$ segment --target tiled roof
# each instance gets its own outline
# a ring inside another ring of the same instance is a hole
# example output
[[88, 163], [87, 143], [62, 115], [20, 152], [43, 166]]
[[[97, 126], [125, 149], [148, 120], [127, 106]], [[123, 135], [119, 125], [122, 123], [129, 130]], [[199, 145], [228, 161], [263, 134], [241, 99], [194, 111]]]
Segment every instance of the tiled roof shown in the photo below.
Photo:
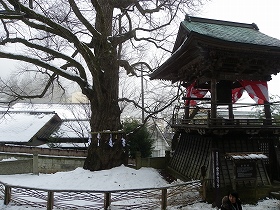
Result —
[[264, 34], [259, 31], [257, 25], [253, 23], [254, 24], [248, 24], [232, 22], [216, 20], [200, 18], [186, 16], [186, 20], [182, 22], [182, 26], [189, 32], [194, 32], [211, 37], [216, 38], [227, 41], [241, 43], [253, 44], [257, 45], [272, 46], [280, 47], [280, 40], [277, 39]]

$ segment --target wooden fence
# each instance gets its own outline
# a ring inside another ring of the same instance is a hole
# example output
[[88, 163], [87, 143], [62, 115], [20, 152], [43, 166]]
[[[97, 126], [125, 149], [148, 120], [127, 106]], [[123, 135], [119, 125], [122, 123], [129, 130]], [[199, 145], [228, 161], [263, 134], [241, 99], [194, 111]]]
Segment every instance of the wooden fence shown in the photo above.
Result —
[[52, 210], [54, 207], [60, 209], [89, 209], [94, 210], [107, 209], [111, 206], [117, 207], [123, 209], [167, 209], [167, 206], [173, 206], [180, 207], [188, 205], [202, 199], [201, 198], [199, 192], [201, 186], [199, 181], [193, 181], [171, 185], [165, 187], [155, 188], [116, 190], [107, 191], [87, 190], [66, 190], [44, 189], [18, 186], [0, 182], [0, 198], [4, 199], [4, 204], [7, 205], [11, 202], [11, 205], [27, 205], [35, 207], [45, 208], [48, 210]]
[[63, 156], [67, 156], [82, 157], [86, 157], [87, 155], [87, 150], [70, 149], [50, 148], [44, 148], [28, 146], [10, 145], [0, 145], [0, 152], [13, 153], [23, 153], [32, 154], [37, 153], [41, 155]]

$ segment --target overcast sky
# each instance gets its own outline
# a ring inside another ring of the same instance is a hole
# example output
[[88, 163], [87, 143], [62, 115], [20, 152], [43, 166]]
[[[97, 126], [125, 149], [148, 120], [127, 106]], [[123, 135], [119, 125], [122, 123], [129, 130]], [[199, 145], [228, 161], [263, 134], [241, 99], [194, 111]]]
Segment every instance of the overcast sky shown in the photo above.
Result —
[[[280, 39], [280, 0], [212, 0], [205, 4], [203, 8], [197, 15], [198, 16], [206, 18], [222, 20], [245, 23], [255, 23], [258, 27], [261, 32], [272, 37]], [[280, 92], [276, 90], [279, 88], [280, 78], [280, 72], [278, 75], [272, 77], [272, 81], [268, 82], [269, 90], [269, 94], [275, 94], [280, 95]]]
[[[249, 23], [255, 23], [259, 26], [260, 31], [270, 36], [280, 39], [280, 0], [213, 0], [209, 0], [203, 7], [200, 12], [195, 15], [206, 18], [223, 20], [236, 22]], [[277, 94], [277, 83], [280, 83], [280, 72], [275, 78], [275, 75], [270, 83], [269, 81], [269, 94]], [[6, 72], [13, 69], [15, 65], [8, 65], [10, 62], [6, 60], [0, 59], [0, 65], [2, 66], [1, 73], [2, 76], [4, 71]]]

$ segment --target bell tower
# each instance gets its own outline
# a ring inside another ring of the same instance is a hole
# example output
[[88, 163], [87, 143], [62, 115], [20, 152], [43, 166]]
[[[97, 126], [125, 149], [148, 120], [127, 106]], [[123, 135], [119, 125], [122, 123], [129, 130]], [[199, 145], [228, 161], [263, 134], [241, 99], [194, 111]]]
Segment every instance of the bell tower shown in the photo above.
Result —
[[[280, 121], [271, 118], [267, 81], [271, 80], [271, 75], [275, 75], [280, 72], [280, 40], [268, 36], [260, 32], [256, 24], [249, 24], [208, 19], [186, 16], [185, 20], [181, 23], [177, 37], [171, 57], [150, 75], [151, 79], [157, 79], [168, 80], [182, 84], [187, 89], [180, 105], [176, 106], [172, 119], [172, 126], [175, 132], [172, 145], [173, 151], [168, 167], [170, 171], [175, 172], [182, 179], [201, 179], [203, 183], [203, 197], [210, 202], [215, 202], [218, 207], [221, 196], [233, 188], [239, 191], [243, 201], [254, 201], [259, 198], [266, 197], [269, 193], [275, 180], [280, 181], [280, 153], [279, 149]], [[242, 110], [247, 104], [238, 104], [238, 98], [247, 93], [254, 102], [253, 106], [260, 106], [264, 111], [264, 117], [260, 118], [250, 109]]]

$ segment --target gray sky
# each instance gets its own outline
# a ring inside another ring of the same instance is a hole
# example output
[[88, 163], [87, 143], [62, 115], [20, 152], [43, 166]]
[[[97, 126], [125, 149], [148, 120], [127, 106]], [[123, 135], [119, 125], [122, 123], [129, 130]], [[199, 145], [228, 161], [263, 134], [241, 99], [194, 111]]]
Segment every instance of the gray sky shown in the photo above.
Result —
[[[196, 14], [196, 16], [213, 19], [216, 19], [229, 21], [247, 23], [255, 23], [259, 26], [260, 31], [270, 36], [280, 39], [280, 0], [211, 0], [204, 5], [200, 12]], [[10, 60], [0, 59], [0, 63], [1, 67], [0, 74], [2, 75], [6, 75], [15, 68], [14, 62]], [[269, 94], [277, 94], [277, 83], [280, 83], [280, 72], [277, 76], [273, 76], [273, 80], [269, 82]]]

